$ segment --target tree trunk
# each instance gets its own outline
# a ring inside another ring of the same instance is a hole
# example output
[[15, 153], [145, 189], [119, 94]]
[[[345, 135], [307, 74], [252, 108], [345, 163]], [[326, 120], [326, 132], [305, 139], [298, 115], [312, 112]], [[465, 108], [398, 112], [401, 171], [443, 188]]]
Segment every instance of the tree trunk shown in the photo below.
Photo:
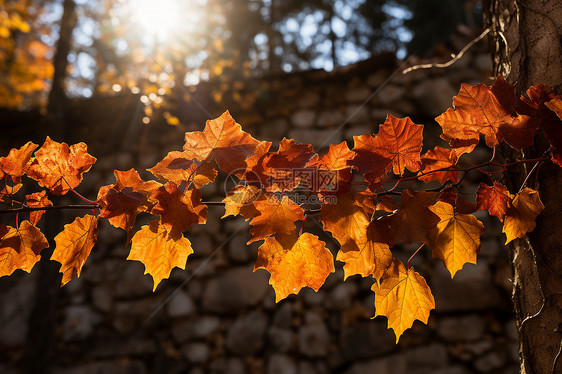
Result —
[[[59, 272], [60, 264], [50, 260], [54, 247], [54, 241], [51, 239], [49, 248], [42, 251], [38, 267], [39, 275], [36, 282], [34, 306], [31, 313], [25, 348], [22, 372], [24, 374], [49, 373], [51, 358], [55, 348], [55, 332], [58, 314], [57, 303], [60, 290], [61, 275]], [[65, 115], [68, 104], [68, 99], [65, 92], [65, 80], [67, 75], [68, 55], [71, 50], [72, 34], [77, 22], [74, 0], [65, 0], [63, 6], [63, 13], [60, 23], [60, 33], [56, 52], [53, 60], [54, 70], [53, 81], [48, 101], [46, 117], [46, 125], [49, 135], [56, 141], [64, 140], [67, 127]], [[62, 219], [62, 213], [56, 210], [45, 221], [44, 231], [47, 237], [52, 238], [61, 231], [60, 226]]]
[[[527, 185], [538, 190], [545, 209], [537, 219], [537, 226], [526, 238], [514, 241], [510, 248], [513, 266], [513, 298], [520, 341], [519, 354], [522, 374], [547, 374], [562, 373], [562, 194], [559, 189], [562, 184], [562, 168], [549, 162], [542, 165], [530, 179]], [[522, 95], [529, 86], [541, 83], [554, 90], [558, 94], [562, 94], [562, 3], [558, 0], [525, 1], [511, 0], [487, 0], [484, 5], [487, 25], [491, 27], [490, 47], [495, 75], [500, 73], [509, 81], [517, 84], [518, 93]], [[543, 133], [539, 131], [535, 137], [535, 144], [526, 154], [505, 150], [506, 158], [539, 157], [550, 147]], [[521, 169], [508, 172], [506, 180], [511, 191], [517, 191], [529, 170]]]

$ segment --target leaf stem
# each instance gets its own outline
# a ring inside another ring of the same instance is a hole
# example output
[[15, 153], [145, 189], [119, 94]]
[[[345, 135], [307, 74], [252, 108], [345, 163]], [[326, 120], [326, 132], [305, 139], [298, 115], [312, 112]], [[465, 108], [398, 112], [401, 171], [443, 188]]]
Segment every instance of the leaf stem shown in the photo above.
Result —
[[70, 189], [73, 193], [85, 202], [86, 202], [90, 204], [96, 204], [95, 201], [90, 200], [83, 196], [79, 193], [73, 189]]
[[298, 235], [299, 237], [301, 236], [303, 232], [304, 226], [305, 223], [307, 218], [308, 218], [308, 214], [305, 214], [302, 222], [300, 230]]
[[425, 243], [423, 243], [411, 256], [408, 260], [407, 263], [406, 268], [409, 269], [410, 267], [410, 262], [417, 254], [425, 245]]
[[58, 206], [36, 207], [29, 207], [25, 206], [18, 208], [4, 209], [0, 209], [0, 214], [16, 214], [24, 212], [41, 211], [55, 210], [74, 209], [94, 209], [101, 208], [101, 206], [97, 204], [92, 204], [90, 205], [74, 205]]

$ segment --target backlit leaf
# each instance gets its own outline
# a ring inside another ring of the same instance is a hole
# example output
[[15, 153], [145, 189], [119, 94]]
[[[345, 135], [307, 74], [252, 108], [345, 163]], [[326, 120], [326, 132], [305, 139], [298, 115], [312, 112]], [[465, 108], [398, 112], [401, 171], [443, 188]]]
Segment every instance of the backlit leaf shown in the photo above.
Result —
[[196, 159], [200, 161], [211, 160], [215, 160], [220, 168], [227, 173], [229, 173], [246, 168], [245, 159], [252, 154], [260, 142], [247, 133], [242, 130], [240, 125], [236, 123], [227, 110], [219, 117], [215, 119], [207, 121], [204, 131], [191, 132], [185, 134], [185, 141], [184, 150], [186, 155], [192, 159]]
[[[26, 205], [31, 208], [48, 207], [53, 205], [46, 195], [46, 191], [45, 190], [27, 195], [26, 196]], [[41, 217], [45, 212], [44, 210], [40, 210], [36, 211], [30, 211], [30, 221], [32, 225], [37, 225]]]
[[365, 175], [366, 179], [372, 183], [377, 183], [390, 171], [398, 175], [403, 175], [406, 169], [416, 173], [420, 168], [421, 164], [420, 154], [422, 147], [422, 141], [423, 125], [416, 125], [408, 117], [400, 119], [388, 114], [384, 123], [379, 127], [379, 131], [374, 137], [370, 134], [366, 134], [359, 136], [354, 136], [355, 145], [353, 149], [357, 154], [352, 163], [360, 173]]
[[259, 211], [256, 210], [252, 203], [260, 198], [261, 190], [254, 186], [248, 185], [249, 186], [237, 185], [230, 191], [227, 194], [223, 201], [225, 204], [225, 213], [222, 218], [232, 215], [233, 216], [240, 214], [246, 219], [249, 219], [259, 215]]
[[172, 237], [166, 230], [166, 227], [155, 220], [145, 225], [133, 236], [131, 250], [126, 260], [136, 260], [142, 262], [145, 266], [145, 274], [149, 274], [153, 277], [154, 285], [153, 290], [155, 290], [161, 281], [168, 278], [173, 268], [177, 267], [181, 269], [185, 269], [186, 262], [189, 255], [193, 253], [190, 241], [181, 235]]
[[301, 207], [284, 195], [280, 201], [275, 195], [267, 193], [263, 200], [254, 201], [252, 205], [261, 213], [250, 221], [251, 228], [250, 230], [251, 238], [247, 244], [264, 239], [268, 236], [275, 234], [289, 234], [296, 231], [295, 222], [304, 218], [304, 211]]
[[441, 259], [453, 277], [459, 269], [460, 271], [466, 262], [476, 264], [477, 253], [479, 252], [481, 247], [480, 238], [484, 231], [484, 225], [471, 214], [466, 214], [456, 204], [455, 206], [443, 201], [438, 201], [437, 203], [428, 208], [440, 218], [431, 244], [433, 257]]
[[97, 227], [98, 219], [90, 214], [83, 217], [77, 217], [72, 223], [64, 225], [64, 230], [54, 238], [56, 245], [51, 260], [58, 261], [61, 265], [60, 271], [63, 275], [62, 280], [62, 287], [75, 277], [79, 277], [83, 266], [90, 254], [92, 248], [95, 244], [97, 240]]
[[317, 291], [324, 283], [328, 275], [335, 271], [333, 257], [330, 251], [325, 247], [325, 243], [316, 236], [309, 233], [304, 233], [298, 237], [294, 234], [284, 236], [278, 235], [266, 238], [264, 243], [258, 248], [258, 256], [254, 270], [263, 269], [267, 270], [271, 275], [269, 282], [275, 290], [277, 303], [291, 294], [297, 294], [303, 287], [307, 286]]
[[215, 179], [218, 173], [211, 165], [208, 161], [199, 165], [194, 161], [184, 152], [178, 152], [174, 151], [169, 153], [165, 158], [152, 168], [147, 170], [161, 180], [173, 182], [177, 185], [184, 181], [192, 183], [198, 189], [209, 183], [212, 183]]
[[477, 192], [477, 197], [476, 201], [478, 210], [487, 210], [489, 214], [497, 217], [502, 221], [508, 209], [509, 203], [511, 199], [509, 192], [505, 186], [495, 180], [492, 187], [484, 183], [480, 183]]
[[482, 84], [474, 86], [463, 83], [458, 95], [453, 98], [453, 107], [435, 119], [443, 129], [442, 138], [448, 141], [461, 140], [478, 142], [480, 134], [484, 135], [486, 143], [489, 147], [494, 147], [504, 140], [512, 147], [519, 150], [533, 143], [533, 136], [538, 124], [526, 115], [515, 115], [515, 108], [517, 100], [514, 87], [507, 82], [499, 75], [492, 88]]
[[536, 218], [544, 208], [544, 206], [540, 199], [538, 191], [525, 187], [522, 191], [514, 196], [507, 211], [504, 222], [502, 232], [506, 234], [506, 244], [517, 238], [522, 238], [529, 232], [533, 231], [536, 225]]
[[183, 232], [188, 230], [193, 224], [202, 224], [206, 222], [207, 216], [207, 206], [201, 203], [201, 192], [198, 190], [189, 190], [184, 193], [178, 189], [174, 183], [168, 182], [157, 190], [150, 199], [158, 200], [158, 204], [152, 209], [152, 213], [161, 216], [161, 223], [166, 229], [170, 237], [177, 237]]
[[385, 273], [379, 285], [375, 283], [372, 288], [375, 294], [375, 316], [386, 316], [388, 320], [388, 328], [392, 328], [396, 336], [396, 342], [398, 342], [400, 337], [405, 330], [411, 327], [416, 319], [421, 321], [426, 324], [428, 322], [430, 311], [435, 308], [435, 302], [431, 291], [423, 277], [416, 272], [412, 268], [406, 269], [400, 260], [394, 259], [391, 265]]
[[457, 183], [459, 179], [458, 176], [458, 171], [452, 170], [439, 170], [442, 169], [452, 168], [456, 164], [457, 160], [456, 154], [450, 149], [437, 146], [434, 149], [427, 152], [420, 158], [423, 165], [422, 171], [424, 175], [420, 175], [418, 179], [426, 182], [437, 181], [443, 184], [448, 180], [452, 181], [453, 183]]
[[11, 149], [7, 157], [0, 157], [1, 168], [5, 174], [12, 176], [13, 181], [17, 183], [20, 181], [22, 175], [24, 175], [30, 165], [31, 157], [34, 151], [39, 145], [29, 142], [25, 144], [25, 145], [18, 149]]
[[22, 221], [18, 228], [2, 225], [0, 225], [0, 277], [10, 275], [17, 269], [21, 269], [29, 273], [35, 264], [40, 258], [40, 252], [49, 246], [48, 242], [40, 230], [28, 221]]
[[87, 153], [87, 147], [85, 143], [78, 143], [69, 147], [66, 143], [59, 143], [47, 137], [45, 142], [41, 148], [35, 153], [35, 157], [28, 169], [27, 175], [38, 182], [40, 186], [48, 188], [54, 194], [59, 195], [63, 195], [80, 184], [82, 180], [83, 173], [88, 171], [97, 160]]

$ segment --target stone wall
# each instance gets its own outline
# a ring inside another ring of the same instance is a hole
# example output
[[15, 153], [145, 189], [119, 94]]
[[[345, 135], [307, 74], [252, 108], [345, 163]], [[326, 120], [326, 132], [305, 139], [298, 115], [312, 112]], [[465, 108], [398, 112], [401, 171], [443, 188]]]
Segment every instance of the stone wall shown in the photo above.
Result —
[[[152, 281], [141, 263], [125, 260], [128, 254], [124, 233], [102, 222], [98, 242], [79, 277], [61, 289], [52, 368], [56, 374], [109, 373], [259, 373], [276, 374], [365, 373], [420, 374], [517, 373], [517, 336], [509, 299], [511, 270], [502, 237], [486, 230], [478, 266], [468, 264], [452, 281], [446, 269], [426, 251], [415, 258], [412, 264], [428, 279], [437, 303], [427, 326], [418, 322], [402, 336], [398, 345], [382, 316], [372, 320], [374, 298], [369, 280], [353, 277], [344, 282], [341, 262], [319, 292], [306, 289], [276, 304], [266, 271], [251, 272], [258, 244], [247, 246], [248, 228], [244, 220], [229, 218], [222, 221], [223, 207], [209, 207], [208, 224], [191, 229], [188, 235], [196, 252], [188, 258], [186, 270], [174, 269], [170, 277], [152, 293]], [[416, 123], [425, 124], [425, 140], [436, 145], [439, 133], [433, 118], [448, 107], [462, 82], [473, 83], [489, 80], [489, 59], [481, 42], [450, 68], [419, 70], [406, 75], [393, 74], [399, 63], [386, 54], [331, 73], [317, 71], [242, 81], [236, 90], [226, 91], [219, 102], [210, 100], [217, 82], [196, 86], [189, 95], [178, 89], [176, 114], [183, 124], [173, 127], [160, 120], [143, 126], [137, 97], [125, 95], [74, 103], [71, 115], [76, 125], [72, 140], [87, 140], [90, 150], [99, 160], [78, 191], [93, 198], [97, 186], [113, 183], [112, 169], [149, 168], [170, 151], [182, 149], [184, 131], [201, 129], [207, 116], [198, 109], [195, 100], [214, 116], [226, 109], [257, 139], [278, 141], [284, 136], [322, 148], [377, 129], [389, 112], [397, 116], [409, 115]], [[41, 292], [36, 269], [30, 275], [19, 272], [0, 279], [0, 373], [16, 373], [21, 366], [29, 315], [36, 292]], [[474, 35], [460, 32], [451, 39], [450, 50], [459, 51]], [[225, 193], [222, 183], [205, 190], [205, 201], [219, 201]], [[407, 259], [414, 249], [405, 245], [394, 250], [397, 257]], [[335, 253], [337, 244], [327, 233], [320, 236]], [[306, 230], [320, 233], [313, 218], [307, 222]], [[480, 216], [487, 228], [498, 224], [494, 220]], [[486, 158], [485, 150], [476, 151], [475, 158]], [[140, 215], [139, 227], [149, 219]]]

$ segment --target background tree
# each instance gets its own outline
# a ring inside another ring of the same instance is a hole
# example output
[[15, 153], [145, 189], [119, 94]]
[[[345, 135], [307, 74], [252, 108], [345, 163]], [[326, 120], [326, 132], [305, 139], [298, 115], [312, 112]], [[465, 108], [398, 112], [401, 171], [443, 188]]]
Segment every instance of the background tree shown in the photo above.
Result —
[[[514, 273], [513, 284], [513, 297], [520, 340], [521, 373], [553, 373], [562, 371], [562, 337], [561, 333], [562, 311], [562, 215], [562, 201], [559, 187], [562, 182], [562, 172], [556, 166], [545, 165], [536, 172], [532, 187], [539, 190], [545, 209], [537, 221], [537, 228], [524, 240], [517, 240], [510, 247]], [[491, 29], [490, 45], [495, 73], [503, 74], [510, 81], [516, 83], [520, 94], [530, 85], [542, 82], [553, 88], [557, 94], [562, 94], [562, 4], [557, 1], [534, 2], [507, 0], [489, 0], [484, 3], [486, 23]], [[539, 133], [535, 138], [535, 145], [529, 154], [521, 154], [504, 149], [506, 159], [530, 158], [544, 153], [550, 147], [544, 133]], [[510, 187], [520, 184], [526, 169], [505, 174]], [[550, 128], [559, 140], [562, 134], [560, 128]]]

